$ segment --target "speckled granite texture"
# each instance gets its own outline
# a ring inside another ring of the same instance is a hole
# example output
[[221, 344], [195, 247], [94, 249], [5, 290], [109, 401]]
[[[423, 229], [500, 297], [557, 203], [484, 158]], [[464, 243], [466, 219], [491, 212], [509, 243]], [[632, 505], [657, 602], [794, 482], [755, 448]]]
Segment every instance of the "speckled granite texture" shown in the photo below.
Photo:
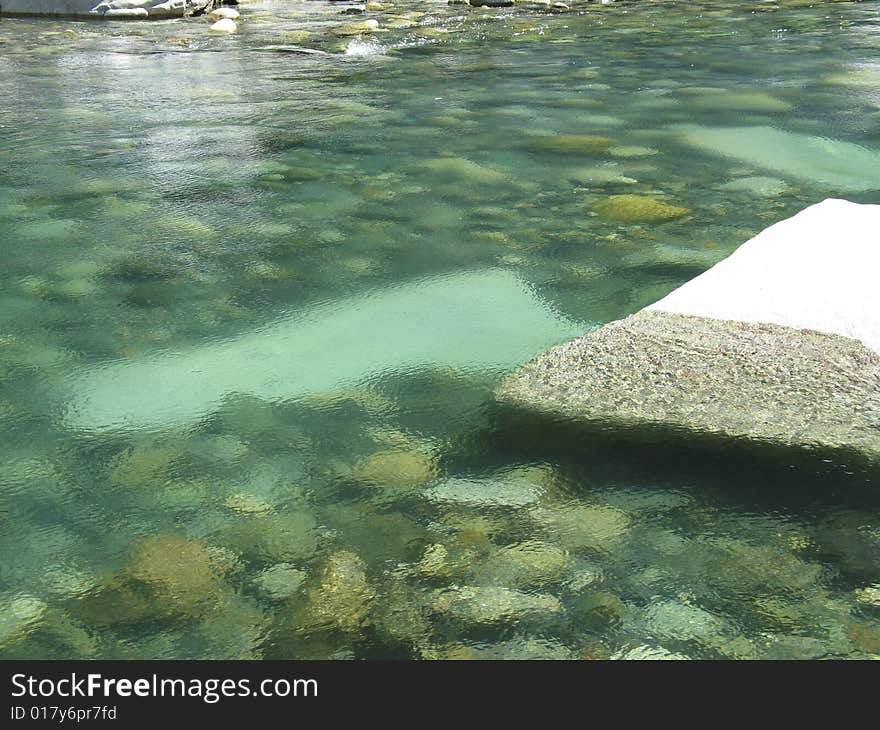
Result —
[[872, 461], [880, 459], [880, 356], [855, 339], [770, 324], [747, 323], [644, 310], [626, 319], [614, 322], [542, 354], [503, 381], [496, 394], [500, 403], [577, 421], [601, 422], [622, 427], [651, 425], [794, 446], [852, 450]]

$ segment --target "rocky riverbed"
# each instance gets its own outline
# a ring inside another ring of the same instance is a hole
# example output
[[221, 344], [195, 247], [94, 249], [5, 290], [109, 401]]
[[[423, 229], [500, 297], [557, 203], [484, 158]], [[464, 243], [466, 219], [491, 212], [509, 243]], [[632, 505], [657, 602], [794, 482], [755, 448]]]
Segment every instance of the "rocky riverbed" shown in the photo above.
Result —
[[[515, 424], [499, 419], [492, 395], [505, 374], [557, 342], [635, 313], [706, 270], [760, 230], [830, 196], [877, 204], [872, 162], [878, 153], [877, 14], [871, 3], [809, 6], [645, 3], [477, 8], [441, 3], [382, 3], [384, 10], [336, 3], [242, 3], [235, 33], [210, 32], [210, 17], [109, 23], [3, 18], [0, 27], [4, 113], [0, 138], [0, 510], [0, 653], [3, 657], [174, 658], [868, 658], [880, 654], [880, 500], [877, 473], [834, 458], [816, 462], [788, 453], [705, 452], [662, 439], [640, 444], [598, 436], [574, 449], [535, 419]], [[479, 357], [426, 346], [437, 321], [450, 331], [482, 278], [502, 292], [507, 311], [473, 318], [459, 333], [477, 339]], [[171, 361], [194, 363], [170, 395], [133, 390]], [[141, 419], [116, 419], [110, 402], [89, 397], [109, 382], [138, 397]], [[387, 316], [416, 303], [431, 300], [414, 348]], [[267, 358], [309, 366], [274, 379], [261, 358], [249, 362], [242, 341]], [[319, 334], [322, 324], [347, 334], [345, 366]], [[207, 380], [196, 366], [219, 359], [222, 378]], [[339, 30], [370, 19], [379, 25], [367, 34]], [[729, 143], [733, 126], [754, 145]]]

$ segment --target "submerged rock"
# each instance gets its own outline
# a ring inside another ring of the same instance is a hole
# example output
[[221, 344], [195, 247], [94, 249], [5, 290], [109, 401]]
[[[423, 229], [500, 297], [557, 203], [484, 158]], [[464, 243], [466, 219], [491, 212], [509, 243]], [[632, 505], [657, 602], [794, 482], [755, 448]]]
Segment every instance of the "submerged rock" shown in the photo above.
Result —
[[556, 597], [548, 594], [532, 594], [502, 587], [488, 586], [482, 587], [470, 586], [440, 591], [435, 597], [433, 604], [434, 610], [466, 623], [480, 625], [511, 624], [530, 617], [546, 617], [562, 613], [562, 605]]
[[439, 157], [425, 162], [422, 167], [442, 179], [460, 180], [468, 182], [487, 184], [498, 183], [507, 180], [507, 176], [501, 172], [484, 166], [465, 158], [459, 157]]
[[307, 576], [306, 572], [295, 568], [292, 564], [280, 563], [264, 570], [255, 577], [253, 582], [260, 593], [274, 600], [283, 600], [289, 598], [298, 592]]
[[373, 454], [357, 464], [354, 471], [355, 478], [370, 483], [395, 489], [404, 489], [417, 487], [430, 481], [436, 477], [438, 469], [436, 461], [432, 455], [416, 451], [390, 450]]
[[537, 502], [541, 495], [541, 490], [537, 485], [500, 479], [482, 479], [450, 478], [427, 490], [426, 495], [431, 501], [474, 506], [521, 507]]
[[564, 549], [551, 543], [534, 540], [527, 540], [500, 548], [489, 555], [484, 563], [474, 571], [478, 580], [506, 586], [515, 586], [521, 588], [539, 587], [560, 580], [569, 562], [569, 553]]
[[688, 208], [672, 205], [659, 199], [648, 196], [629, 194], [607, 196], [593, 205], [593, 209], [600, 217], [614, 221], [628, 223], [654, 223], [666, 221], [681, 217], [691, 212]]
[[340, 392], [378, 375], [425, 366], [496, 372], [515, 366], [551, 343], [576, 334], [581, 327], [553, 311], [525, 282], [509, 271], [492, 269], [433, 278], [368, 292], [299, 311], [292, 316], [240, 337], [171, 354], [158, 353], [129, 361], [84, 369], [65, 380], [69, 400], [64, 425], [77, 430], [102, 431], [117, 429], [167, 428], [195, 421], [238, 393], [237, 400], [255, 395], [264, 401], [287, 400], [309, 394]]
[[161, 611], [188, 617], [202, 615], [218, 603], [223, 595], [223, 574], [211, 554], [202, 543], [173, 535], [162, 535], [150, 538], [137, 545], [122, 573], [123, 579], [132, 581], [147, 588], [153, 600], [161, 606]]
[[748, 112], [761, 113], [783, 113], [793, 110], [792, 105], [765, 92], [755, 91], [744, 92], [732, 91], [718, 91], [698, 96], [686, 98], [687, 106], [707, 110]]
[[747, 177], [737, 178], [719, 186], [719, 189], [726, 191], [741, 192], [746, 192], [760, 197], [775, 198], [789, 191], [790, 187], [785, 181], [777, 178], [762, 176], [751, 176]]
[[706, 643], [721, 635], [727, 628], [724, 620], [701, 608], [674, 601], [666, 601], [652, 605], [645, 611], [643, 619], [644, 627], [651, 635], [661, 638], [681, 640], [695, 640]]
[[172, 469], [175, 461], [179, 456], [179, 452], [171, 446], [162, 444], [153, 444], [132, 447], [116, 457], [112, 462], [109, 469], [109, 476], [110, 482], [114, 487], [131, 489], [144, 488], [154, 488], [164, 485], [171, 477]]
[[859, 603], [880, 607], [880, 584], [873, 585], [858, 589], [854, 592], [854, 596]]
[[694, 125], [685, 125], [677, 128], [683, 141], [691, 146], [742, 162], [755, 167], [815, 183], [839, 192], [855, 192], [880, 189], [880, 152], [853, 143], [822, 137], [799, 134], [768, 127], [705, 127]]
[[550, 508], [540, 508], [533, 510], [532, 515], [537, 522], [546, 527], [552, 536], [571, 550], [589, 550], [599, 552], [609, 552], [618, 546], [623, 536], [629, 531], [631, 520], [625, 512], [611, 506], [587, 504], [572, 504]]
[[662, 647], [646, 645], [638, 645], [640, 646], [631, 647], [624, 649], [613, 655], [610, 659], [631, 661], [638, 660], [652, 661], [671, 660], [688, 660], [690, 657], [677, 653], [672, 652]]
[[535, 152], [568, 155], [586, 155], [590, 156], [607, 152], [616, 142], [612, 139], [607, 137], [594, 135], [557, 135], [535, 138], [528, 143], [528, 148]]
[[209, 31], [217, 33], [234, 33], [238, 31], [237, 25], [231, 18], [223, 18], [210, 25]]
[[318, 584], [308, 591], [304, 628], [309, 629], [326, 629], [337, 630], [347, 633], [357, 632], [366, 621], [374, 593], [367, 580], [365, 563], [360, 557], [350, 551], [340, 551], [329, 556], [321, 572]]
[[0, 648], [24, 638], [39, 625], [47, 609], [46, 604], [35, 597], [25, 594], [20, 594], [6, 599], [0, 599]]
[[336, 35], [343, 36], [360, 35], [377, 31], [379, 28], [379, 22], [374, 19], [369, 19], [362, 22], [343, 25], [335, 28], [331, 31]]
[[318, 547], [317, 523], [314, 517], [306, 512], [286, 512], [282, 513], [259, 513], [250, 515], [216, 535], [217, 539], [223, 541], [232, 549], [252, 559], [276, 563], [280, 562], [305, 561], [313, 557]]
[[226, 19], [235, 20], [240, 17], [239, 11], [233, 8], [225, 7], [214, 8], [209, 14], [209, 17], [216, 20]]

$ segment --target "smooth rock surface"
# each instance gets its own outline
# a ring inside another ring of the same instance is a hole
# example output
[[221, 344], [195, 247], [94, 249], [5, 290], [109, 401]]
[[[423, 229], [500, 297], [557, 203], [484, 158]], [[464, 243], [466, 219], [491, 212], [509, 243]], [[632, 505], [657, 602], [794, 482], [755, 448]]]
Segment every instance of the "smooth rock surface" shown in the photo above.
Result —
[[677, 130], [686, 144], [766, 170], [829, 187], [843, 193], [880, 189], [880, 152], [852, 143], [824, 137], [804, 135], [763, 126], [723, 127], [707, 127], [695, 125], [680, 125]]
[[571, 420], [626, 428], [652, 426], [801, 447], [845, 450], [875, 461], [880, 455], [880, 290], [873, 282], [880, 263], [880, 207], [829, 199], [765, 230], [713, 268], [642, 311], [550, 350], [504, 380], [495, 394], [502, 403]]
[[[111, 363], [82, 370], [68, 381], [66, 423], [70, 428], [86, 430], [163, 427], [188, 423], [219, 406], [231, 394], [248, 393], [265, 399], [288, 398], [331, 391], [372, 377], [422, 366], [439, 366], [470, 370], [497, 372], [514, 367], [549, 345], [575, 335], [583, 326], [556, 314], [515, 274], [498, 269], [449, 275], [378, 290], [301, 310], [258, 331], [185, 351]], [[397, 336], [391, 341], [386, 333], [394, 331]]]
[[675, 313], [754, 323], [767, 323], [840, 335], [859, 340], [876, 352], [880, 352], [880, 288], [877, 284], [877, 275], [880, 270], [880, 205], [861, 205], [842, 200], [829, 199], [771, 226], [741, 246], [727, 258], [649, 307], [648, 311]]

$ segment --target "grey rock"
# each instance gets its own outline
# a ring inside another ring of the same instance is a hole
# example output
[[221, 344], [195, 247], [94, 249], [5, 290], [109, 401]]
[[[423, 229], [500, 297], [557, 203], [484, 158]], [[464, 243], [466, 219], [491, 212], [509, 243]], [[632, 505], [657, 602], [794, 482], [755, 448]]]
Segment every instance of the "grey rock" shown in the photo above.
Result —
[[871, 459], [880, 458], [880, 356], [857, 341], [840, 336], [773, 325], [737, 322], [644, 310], [624, 320], [617, 321], [543, 354], [509, 377], [500, 385], [496, 396], [503, 403], [580, 421], [607, 423], [622, 427], [650, 425], [796, 446], [854, 450]]

